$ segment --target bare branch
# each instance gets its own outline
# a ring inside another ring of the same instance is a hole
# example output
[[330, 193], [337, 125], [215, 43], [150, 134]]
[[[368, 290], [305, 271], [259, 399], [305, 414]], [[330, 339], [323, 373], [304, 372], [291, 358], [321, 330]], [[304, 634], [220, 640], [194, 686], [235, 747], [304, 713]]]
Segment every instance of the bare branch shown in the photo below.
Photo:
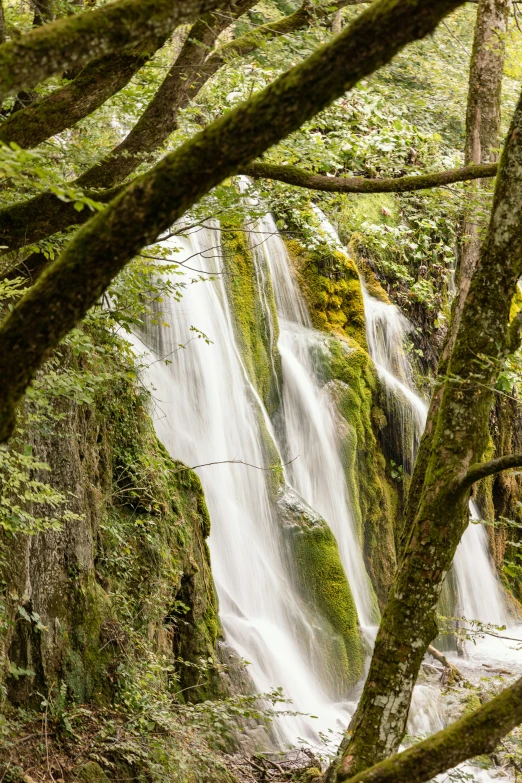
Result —
[[394, 178], [372, 179], [367, 179], [360, 177], [349, 177], [328, 176], [311, 173], [293, 166], [278, 165], [254, 162], [242, 168], [240, 173], [256, 179], [266, 178], [279, 181], [296, 186], [320, 191], [346, 193], [384, 193], [414, 191], [446, 185], [458, 182], [476, 179], [494, 177], [498, 169], [498, 164], [475, 165], [434, 173]]

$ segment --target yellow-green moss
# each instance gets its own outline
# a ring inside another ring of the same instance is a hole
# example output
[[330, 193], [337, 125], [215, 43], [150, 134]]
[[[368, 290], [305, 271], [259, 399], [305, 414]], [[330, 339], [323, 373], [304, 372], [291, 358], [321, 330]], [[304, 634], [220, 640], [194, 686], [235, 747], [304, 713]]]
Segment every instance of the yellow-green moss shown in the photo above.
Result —
[[353, 233], [348, 247], [351, 255], [360, 273], [364, 280], [368, 293], [372, 296], [380, 301], [390, 304], [390, 300], [385, 290], [382, 286], [364, 255], [360, 250], [363, 245], [363, 241], [362, 237], [358, 232]]
[[336, 332], [354, 338], [361, 346], [366, 346], [366, 338], [363, 301], [358, 272], [353, 260], [339, 250], [333, 250], [325, 244], [313, 250], [306, 249], [297, 239], [286, 241], [289, 254], [297, 273], [301, 289], [307, 303], [314, 326], [320, 330]]
[[[264, 283], [257, 279], [255, 266], [248, 240], [248, 236], [239, 220], [230, 218], [222, 223], [222, 246], [225, 274], [225, 280], [235, 333], [246, 369], [268, 412], [272, 414], [279, 405], [278, 381], [280, 377], [280, 360], [277, 351], [278, 325], [274, 299], [269, 274], [265, 275]], [[260, 284], [265, 286], [262, 299], [260, 294]], [[267, 304], [269, 312], [263, 308], [263, 298]]]
[[347, 690], [354, 686], [363, 674], [365, 653], [358, 626], [357, 612], [349, 584], [341, 562], [336, 540], [327, 523], [320, 517], [296, 495], [288, 490], [280, 497], [279, 508], [285, 541], [287, 545], [289, 563], [296, 580], [297, 587], [306, 602], [307, 608], [312, 608], [311, 616], [317, 629], [315, 643], [322, 648], [314, 651], [334, 697], [341, 698], [346, 695]]
[[380, 605], [384, 605], [396, 566], [396, 536], [395, 521], [398, 515], [398, 495], [396, 487], [387, 472], [386, 465], [376, 434], [386, 422], [383, 412], [376, 403], [379, 389], [375, 369], [368, 353], [350, 338], [338, 339], [332, 337], [328, 341], [322, 357], [323, 371], [339, 410], [347, 425], [347, 436], [343, 438], [343, 457], [349, 496], [354, 504], [352, 510], [362, 546], [365, 563]]

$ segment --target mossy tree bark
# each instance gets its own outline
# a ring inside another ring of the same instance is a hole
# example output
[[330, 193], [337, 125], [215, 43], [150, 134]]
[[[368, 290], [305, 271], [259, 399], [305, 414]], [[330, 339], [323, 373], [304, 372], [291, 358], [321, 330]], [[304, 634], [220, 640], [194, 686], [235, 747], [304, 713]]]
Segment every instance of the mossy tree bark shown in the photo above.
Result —
[[[307, 25], [314, 19], [326, 16], [333, 6], [312, 9], [306, 4], [291, 15], [272, 23], [265, 25], [222, 46], [208, 56], [208, 51], [219, 33], [254, 3], [247, 0], [237, 0], [228, 14], [210, 15], [194, 24], [176, 61], [151, 102], [138, 122], [123, 142], [104, 159], [89, 169], [72, 184], [82, 188], [108, 188], [124, 181], [144, 159], [149, 158], [176, 129], [179, 111], [187, 106], [215, 73], [233, 56], [248, 54], [271, 37], [285, 35]], [[50, 193], [44, 193], [28, 201], [17, 204], [0, 211], [0, 242], [12, 251], [41, 240], [72, 225], [84, 222], [86, 213], [80, 213]], [[350, 4], [350, 0], [337, 0], [334, 6]], [[108, 201], [104, 195], [97, 200]]]
[[[470, 71], [466, 119], [465, 166], [493, 163], [498, 159], [497, 151], [500, 144], [501, 98], [505, 53], [505, 44], [511, 0], [479, 0], [477, 11]], [[482, 184], [478, 181], [473, 186], [476, 197], [471, 199], [471, 208], [465, 217], [462, 229], [462, 240], [457, 283], [457, 294], [453, 309], [451, 331], [445, 350], [445, 356], [449, 356], [469, 288], [471, 278], [480, 254], [480, 218], [477, 214], [479, 192]]]
[[[494, 164], [497, 159], [496, 151], [500, 144], [500, 104], [505, 53], [505, 39], [511, 0], [478, 0], [477, 14], [470, 70], [466, 119], [465, 166]], [[480, 250], [479, 224], [469, 211], [465, 218], [461, 232], [464, 240], [461, 250], [457, 284], [458, 291], [454, 301], [449, 329], [442, 351], [439, 364], [439, 373], [444, 374], [452, 351], [473, 272], [476, 266]], [[431, 403], [431, 413], [425, 429], [425, 437], [421, 442], [410, 487], [405, 517], [404, 531], [410, 531], [423, 482], [427, 456], [426, 452], [436, 419], [435, 412], [440, 400], [440, 390], [433, 395]], [[480, 180], [474, 183], [476, 197], [481, 186]]]
[[0, 45], [0, 101], [18, 91], [33, 87], [46, 79], [71, 67], [78, 67], [96, 58], [169, 32], [180, 24], [191, 22], [200, 16], [225, 4], [225, 0], [119, 0], [101, 8], [66, 17], [36, 29], [18, 39]]
[[522, 270], [522, 98], [515, 112], [500, 164], [489, 228], [464, 306], [453, 350], [445, 373], [439, 377], [438, 391], [429, 413], [429, 434], [424, 436], [423, 488], [415, 497], [413, 522], [377, 636], [372, 661], [363, 693], [342, 748], [341, 761], [332, 766], [329, 779], [345, 780], [374, 763], [387, 757], [398, 748], [404, 733], [412, 692], [425, 651], [437, 632], [436, 609], [443, 580], [451, 564], [455, 550], [469, 521], [468, 491], [463, 491], [463, 482], [470, 468], [481, 461], [489, 440], [488, 423], [495, 383], [505, 357], [514, 344], [509, 322], [511, 301]]
[[190, 30], [179, 55], [152, 100], [126, 138], [105, 158], [82, 175], [77, 182], [80, 187], [97, 188], [107, 188], [120, 183], [167, 140], [170, 134], [176, 130], [179, 111], [187, 106], [192, 98], [210, 77], [206, 75], [205, 62], [218, 37], [234, 20], [238, 18], [254, 5], [255, 0], [237, 0], [230, 5], [227, 13], [207, 14], [197, 21]]
[[14, 308], [0, 328], [0, 374], [3, 378], [0, 400], [0, 441], [6, 441], [14, 426], [16, 408], [32, 378], [59, 342], [96, 302], [118, 273], [141, 248], [151, 243], [214, 186], [295, 130], [366, 76], [386, 63], [408, 43], [430, 33], [443, 17], [462, 4], [463, 0], [443, 0], [427, 4], [422, 0], [379, 0], [367, 8], [341, 35], [277, 79], [264, 90], [216, 121], [162, 160], [154, 169], [131, 184], [103, 212], [96, 215], [78, 232], [65, 250]]
[[371, 179], [360, 177], [351, 177], [329, 176], [312, 173], [294, 166], [278, 165], [267, 163], [254, 162], [244, 167], [240, 173], [256, 179], [272, 179], [296, 186], [320, 191], [346, 193], [397, 193], [420, 190], [466, 181], [492, 177], [496, 175], [498, 167], [496, 163], [481, 165], [473, 165], [439, 172], [393, 178]]
[[9, 143], [14, 142], [24, 148], [33, 148], [52, 136], [74, 125], [97, 109], [106, 101], [125, 86], [137, 72], [165, 42], [166, 36], [160, 36], [137, 46], [98, 58], [87, 64], [73, 81], [62, 88], [54, 91], [49, 95], [16, 112], [0, 125], [0, 142]]

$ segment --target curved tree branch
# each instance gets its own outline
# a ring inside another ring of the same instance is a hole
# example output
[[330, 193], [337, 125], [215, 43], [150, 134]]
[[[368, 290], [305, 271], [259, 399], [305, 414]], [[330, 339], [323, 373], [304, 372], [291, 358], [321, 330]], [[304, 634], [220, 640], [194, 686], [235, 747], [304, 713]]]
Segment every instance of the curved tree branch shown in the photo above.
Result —
[[220, 33], [255, 4], [255, 0], [236, 0], [231, 5], [228, 13], [208, 14], [196, 21], [190, 30], [175, 62], [138, 121], [126, 137], [111, 153], [88, 170], [76, 182], [79, 187], [96, 188], [107, 188], [122, 182], [148, 157], [163, 144], [178, 126], [177, 119], [179, 110], [187, 106], [193, 96], [192, 85], [197, 83], [197, 93], [208, 79], [205, 62]]
[[87, 64], [70, 83], [11, 115], [7, 120], [0, 125], [0, 142], [8, 143], [13, 142], [26, 149], [34, 147], [51, 137], [74, 125], [97, 109], [106, 101], [128, 84], [130, 80], [165, 42], [167, 36], [159, 36], [150, 41], [132, 48], [112, 53], [96, 59]]
[[34, 30], [19, 39], [0, 45], [0, 101], [20, 90], [34, 87], [42, 81], [71, 67], [79, 67], [94, 59], [159, 35], [167, 34], [180, 24], [190, 22], [207, 12], [225, 4], [225, 0], [118, 0], [103, 7], [64, 18]]
[[360, 177], [349, 177], [328, 176], [311, 173], [293, 166], [288, 166], [254, 162], [244, 167], [240, 173], [256, 179], [266, 178], [283, 182], [291, 185], [321, 191], [345, 193], [383, 193], [402, 192], [420, 190], [470, 180], [496, 176], [498, 164], [473, 165], [456, 169], [420, 175], [378, 179], [367, 179]]
[[403, 752], [395, 755], [365, 770], [356, 776], [348, 779], [347, 783], [423, 783], [469, 759], [479, 755], [493, 752], [503, 737], [522, 722], [522, 678], [472, 713]]
[[468, 472], [459, 486], [459, 490], [465, 490], [469, 488], [475, 483], [487, 477], [503, 471], [518, 467], [522, 467], [522, 454], [513, 454], [503, 456], [481, 464], [478, 463], [471, 466]]
[[[109, 188], [122, 182], [131, 174], [147, 155], [151, 155], [176, 130], [179, 111], [189, 104], [208, 81], [231, 56], [248, 53], [273, 36], [287, 34], [307, 25], [313, 19], [327, 15], [332, 7], [332, 3], [322, 8], [309, 9], [307, 4], [289, 16], [260, 27], [219, 48], [207, 58], [207, 51], [217, 34], [228, 25], [229, 20], [222, 14], [214, 20], [215, 28], [206, 18], [194, 24], [179, 55], [153, 99], [126, 138], [103, 160], [94, 165], [71, 185], [81, 188]], [[27, 201], [15, 204], [0, 211], [0, 243], [11, 251], [39, 241], [70, 226], [85, 222], [87, 212], [79, 213], [47, 191]], [[236, 0], [229, 13], [238, 16], [254, 1]], [[345, 5], [350, 0], [335, 0], [333, 7]], [[101, 194], [97, 200], [108, 200]]]
[[46, 271], [10, 313], [0, 328], [0, 441], [5, 441], [14, 429], [16, 408], [32, 378], [63, 337], [85, 316], [121, 269], [145, 246], [151, 243], [215, 186], [303, 124], [366, 76], [385, 64], [408, 43], [429, 34], [443, 17], [462, 4], [464, 0], [440, 0], [428, 3], [423, 0], [377, 0], [333, 41], [281, 76], [266, 88], [216, 121], [165, 158], [121, 193], [104, 212], [99, 213], [80, 229], [62, 254]]

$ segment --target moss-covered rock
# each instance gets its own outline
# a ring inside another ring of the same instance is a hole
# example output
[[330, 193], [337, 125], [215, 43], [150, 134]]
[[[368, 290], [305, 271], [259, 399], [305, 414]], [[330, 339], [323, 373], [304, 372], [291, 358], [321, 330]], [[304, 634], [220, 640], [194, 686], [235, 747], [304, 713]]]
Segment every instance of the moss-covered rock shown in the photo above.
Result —
[[320, 648], [313, 651], [334, 697], [342, 699], [363, 675], [365, 653], [358, 626], [357, 612], [351, 591], [340, 558], [336, 540], [327, 523], [320, 517], [292, 490], [288, 489], [280, 495], [278, 506], [279, 516], [287, 549], [289, 563], [299, 591], [306, 602], [311, 620], [316, 626], [315, 644]]
[[320, 330], [336, 332], [353, 338], [362, 346], [366, 348], [366, 337], [363, 300], [357, 267], [351, 258], [338, 249], [333, 249], [326, 243], [312, 250], [306, 249], [296, 238], [286, 242], [289, 254], [297, 273], [299, 282], [310, 312], [313, 325]]
[[[279, 393], [281, 374], [279, 355], [277, 351], [278, 325], [274, 298], [270, 276], [268, 270], [257, 267], [248, 239], [248, 235], [239, 219], [235, 220], [229, 218], [222, 226], [222, 245], [225, 274], [225, 280], [235, 333], [244, 363], [250, 378], [270, 415], [274, 413], [280, 402]], [[266, 262], [259, 257], [258, 263], [262, 265]]]
[[[121, 667], [143, 653], [144, 645], [152, 655], [162, 656], [166, 667], [178, 671], [176, 678], [194, 699], [207, 697], [218, 684], [217, 668], [210, 664], [220, 630], [206, 539], [211, 528], [201, 485], [196, 474], [172, 460], [157, 439], [146, 408], [148, 398], [137, 385], [125, 360], [116, 351], [102, 369], [115, 372], [110, 386], [104, 387], [91, 405], [78, 405], [69, 399], [59, 403], [60, 418], [53, 429], [33, 435], [34, 452], [49, 465], [53, 489], [67, 493], [74, 516], [59, 529], [3, 539], [7, 553], [2, 574], [8, 586], [7, 623], [2, 636], [8, 666], [35, 672], [30, 676], [7, 678], [8, 693], [12, 703], [27, 704], [40, 693], [52, 693], [65, 685], [69, 699], [110, 703], [121, 685]], [[200, 659], [205, 661], [205, 678], [198, 668]], [[184, 660], [197, 666], [182, 666], [177, 660]], [[192, 687], [199, 681], [205, 681], [205, 687]]]
[[85, 763], [79, 767], [76, 774], [77, 778], [84, 783], [109, 783], [109, 779], [104, 771], [98, 763], [93, 761]]
[[345, 432], [341, 434], [346, 481], [353, 504], [353, 513], [362, 547], [366, 566], [381, 607], [384, 603], [396, 568], [396, 545], [400, 532], [396, 527], [400, 502], [396, 484], [391, 477], [380, 447], [377, 435], [387, 421], [377, 402], [379, 398], [379, 384], [373, 364], [367, 352], [352, 339], [331, 337], [318, 344], [316, 361], [322, 368], [322, 372], [345, 425]]

